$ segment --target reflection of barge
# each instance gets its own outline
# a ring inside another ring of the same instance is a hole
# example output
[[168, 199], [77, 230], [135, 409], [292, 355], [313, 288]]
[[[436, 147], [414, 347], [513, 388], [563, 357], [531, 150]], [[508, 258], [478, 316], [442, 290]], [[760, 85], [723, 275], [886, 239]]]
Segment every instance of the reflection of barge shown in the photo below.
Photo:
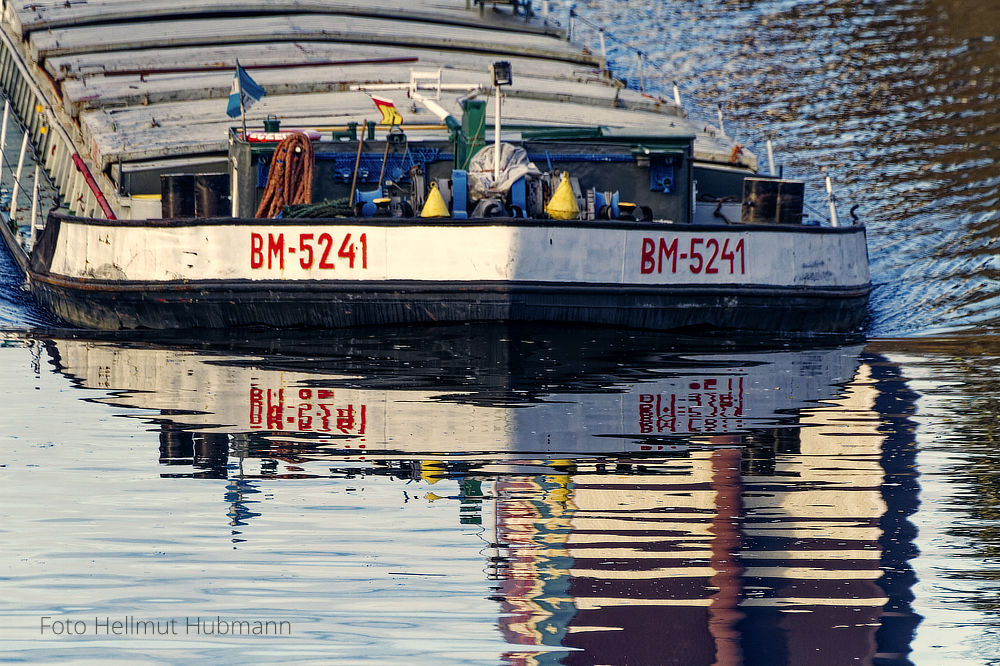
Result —
[[[303, 348], [291, 342], [253, 356], [149, 344], [54, 339], [50, 347], [62, 371], [88, 387], [114, 390], [110, 402], [131, 408], [161, 410], [170, 432], [223, 433], [307, 444], [316, 454], [384, 456], [447, 454], [563, 453], [571, 456], [618, 452], [655, 453], [697, 440], [709, 443], [712, 437], [767, 431], [795, 425], [790, 411], [831, 397], [856, 372], [858, 347], [839, 347], [781, 351], [759, 350], [653, 352], [663, 335], [623, 349], [614, 332], [540, 334], [495, 327], [460, 327], [450, 330], [379, 331], [385, 345], [394, 347], [390, 358], [365, 346], [366, 336], [342, 335], [319, 342], [302, 338]], [[572, 354], [573, 367], [554, 367], [536, 356], [542, 350], [549, 355]], [[589, 371], [582, 380], [576, 377], [577, 362]], [[332, 359], [322, 350], [335, 348], [340, 356]], [[446, 339], [433, 346], [426, 342], [438, 336]], [[445, 368], [437, 358], [451, 359]]]
[[[5, 28], [21, 40], [5, 39], [5, 89], [25, 88], [14, 103], [71, 213], [55, 211], [41, 230], [3, 231], [39, 300], [69, 322], [104, 329], [254, 326], [337, 326], [369, 323], [510, 320], [576, 322], [642, 328], [713, 327], [774, 330], [839, 331], [857, 328], [865, 314], [869, 281], [864, 227], [803, 224], [801, 184], [757, 173], [756, 160], [722, 132], [691, 121], [676, 103], [631, 91], [608, 73], [605, 61], [568, 42], [551, 21], [532, 16], [529, 2], [524, 18], [420, 0], [407, 9], [309, 3], [310, 21], [297, 21], [303, 3], [275, 3], [257, 13], [234, 1], [182, 11], [158, 1], [135, 11], [110, 1], [7, 8]], [[335, 125], [302, 139], [302, 175], [293, 178], [290, 159], [274, 158], [284, 145], [229, 128], [222, 110], [229, 77], [208, 64], [238, 58], [271, 93], [259, 105], [296, 129]], [[365, 92], [396, 96], [405, 123], [375, 128], [364, 121], [376, 112]], [[303, 186], [310, 206], [259, 210], [282, 174], [285, 192]], [[525, 152], [509, 172], [476, 162], [500, 143]], [[514, 77], [485, 75], [494, 57], [512, 64]], [[503, 124], [489, 106], [503, 91]], [[49, 75], [36, 80], [27, 73], [35, 65]], [[250, 45], [266, 33], [272, 42]], [[50, 122], [60, 131], [39, 132]]]
[[[329, 502], [339, 483], [361, 492], [360, 503], [387, 487], [415, 502], [452, 503], [470, 541], [481, 525], [488, 574], [495, 583], [499, 628], [510, 645], [508, 663], [840, 663], [856, 659], [902, 665], [918, 618], [910, 609], [914, 531], [906, 518], [917, 506], [912, 424], [907, 421], [914, 399], [893, 367], [859, 348], [712, 351], [670, 348], [666, 335], [625, 341], [612, 332], [517, 335], [524, 331], [439, 327], [432, 332], [384, 330], [376, 343], [363, 333], [319, 341], [307, 338], [219, 353], [132, 343], [51, 340], [47, 350], [61, 371], [84, 387], [107, 391], [104, 401], [160, 424], [160, 455], [165, 477], [199, 476], [226, 479], [225, 510], [239, 540], [260, 538], [252, 523], [272, 506], [260, 498], [291, 478], [297, 493], [317, 492], [316, 505]], [[711, 403], [705, 386], [723, 377], [743, 377], [744, 428], [686, 432], [674, 439], [710, 445], [681, 452], [641, 450], [642, 395], [683, 394], [689, 405]], [[310, 428], [301, 427], [298, 409], [271, 412], [271, 428], [248, 387], [254, 382], [297, 399], [310, 398]], [[332, 417], [322, 434], [316, 432], [317, 401], [323, 393]], [[399, 534], [370, 527], [373, 553]], [[350, 405], [368, 404], [364, 433]], [[619, 416], [630, 421], [629, 439], [616, 437]]]

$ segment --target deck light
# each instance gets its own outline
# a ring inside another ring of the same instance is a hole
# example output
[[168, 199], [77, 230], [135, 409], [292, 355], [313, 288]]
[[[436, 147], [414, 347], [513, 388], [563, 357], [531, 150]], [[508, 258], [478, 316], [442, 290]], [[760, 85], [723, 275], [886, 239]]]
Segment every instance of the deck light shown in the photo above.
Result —
[[512, 73], [510, 61], [497, 61], [491, 64], [491, 68], [493, 79], [493, 85], [497, 87], [507, 85], [512, 85]]

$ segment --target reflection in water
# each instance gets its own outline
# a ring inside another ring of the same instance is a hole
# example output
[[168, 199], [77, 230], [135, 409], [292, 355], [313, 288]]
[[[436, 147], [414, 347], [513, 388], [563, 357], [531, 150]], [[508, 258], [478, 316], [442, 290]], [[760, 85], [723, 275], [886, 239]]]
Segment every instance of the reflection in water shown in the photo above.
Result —
[[[940, 488], [931, 485], [929, 492], [937, 500], [922, 507], [921, 529], [925, 534], [923, 559], [934, 562], [934, 569], [943, 573], [948, 582], [941, 586], [951, 602], [962, 608], [976, 608], [994, 618], [1000, 617], [1000, 501], [1000, 433], [997, 428], [1000, 423], [1000, 347], [995, 336], [950, 339], [913, 339], [900, 346], [899, 341], [877, 341], [870, 344], [872, 351], [886, 355], [904, 345], [906, 350], [908, 383], [918, 384], [922, 395], [919, 426], [925, 433], [921, 454], [922, 466], [932, 468], [949, 492], [942, 494]], [[970, 640], [986, 643], [990, 656], [1000, 653], [996, 630], [975, 628]]]
[[124, 409], [156, 410], [164, 477], [225, 478], [226, 520], [237, 548], [251, 540], [254, 521], [267, 514], [258, 485], [267, 479], [399, 479], [431, 485], [423, 499], [454, 504], [456, 522], [483, 528], [483, 567], [495, 586], [499, 628], [508, 645], [507, 663], [839, 664], [854, 660], [904, 664], [919, 617], [910, 609], [914, 529], [908, 519], [918, 505], [911, 414], [914, 400], [892, 364], [855, 346], [774, 350], [714, 343], [715, 351], [661, 335], [620, 339], [613, 331], [527, 333], [493, 326], [380, 332], [382, 354], [371, 354], [370, 337], [354, 331], [320, 343], [305, 338], [225, 349], [198, 350], [148, 344], [54, 339], [46, 344], [56, 366], [83, 387], [110, 389], [105, 401]]
[[[766, 469], [754, 468], [754, 445], [692, 452], [686, 458], [633, 474], [619, 468], [612, 473], [498, 481], [499, 539], [509, 550], [509, 568], [503, 575], [504, 630], [512, 642], [581, 648], [559, 663], [795, 664], [802, 663], [904, 663], [918, 619], [910, 608], [914, 533], [906, 519], [917, 507], [917, 490], [912, 467], [915, 448], [905, 425], [887, 435], [876, 407], [888, 388], [895, 402], [907, 396], [872, 375], [872, 365], [864, 364], [844, 395], [824, 406], [803, 410], [801, 427]], [[513, 663], [545, 662], [528, 651], [509, 655]]]

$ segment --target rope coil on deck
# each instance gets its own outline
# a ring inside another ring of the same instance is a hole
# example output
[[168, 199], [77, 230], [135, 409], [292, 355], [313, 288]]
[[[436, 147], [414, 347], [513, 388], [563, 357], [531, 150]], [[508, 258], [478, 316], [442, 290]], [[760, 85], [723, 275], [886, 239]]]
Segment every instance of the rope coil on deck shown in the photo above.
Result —
[[311, 141], [304, 133], [295, 132], [281, 141], [275, 149], [265, 190], [255, 216], [259, 218], [272, 218], [277, 216], [286, 205], [303, 204], [311, 203], [314, 160], [314, 153]]

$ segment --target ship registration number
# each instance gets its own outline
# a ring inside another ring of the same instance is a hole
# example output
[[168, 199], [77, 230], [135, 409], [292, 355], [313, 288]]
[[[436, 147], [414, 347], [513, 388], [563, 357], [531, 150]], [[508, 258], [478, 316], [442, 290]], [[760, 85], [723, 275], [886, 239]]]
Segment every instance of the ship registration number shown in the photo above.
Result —
[[746, 274], [747, 260], [744, 239], [705, 237], [690, 237], [683, 243], [679, 237], [661, 237], [657, 238], [643, 237], [641, 246], [640, 269], [641, 274], [688, 272], [694, 274], [719, 274], [738, 275]]
[[266, 234], [253, 232], [250, 236], [250, 269], [286, 269], [286, 260], [290, 263], [297, 260], [300, 267], [305, 270], [313, 269], [334, 270], [338, 265], [353, 269], [357, 267], [363, 269], [368, 269], [367, 244], [367, 235], [362, 233], [356, 237], [349, 232], [342, 235], [338, 233], [301, 233], [297, 234], [271, 233]]

